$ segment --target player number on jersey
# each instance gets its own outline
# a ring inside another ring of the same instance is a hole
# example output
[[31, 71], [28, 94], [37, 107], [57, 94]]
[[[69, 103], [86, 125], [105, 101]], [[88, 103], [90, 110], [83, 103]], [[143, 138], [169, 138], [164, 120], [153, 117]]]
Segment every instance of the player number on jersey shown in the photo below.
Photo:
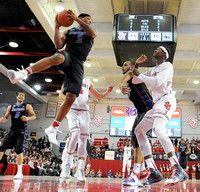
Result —
[[19, 118], [20, 112], [18, 112], [20, 111], [16, 112], [14, 119], [15, 117], [16, 119]]
[[78, 33], [77, 38], [78, 38], [76, 42], [77, 43], [82, 43], [83, 38], [83, 34], [82, 33]]

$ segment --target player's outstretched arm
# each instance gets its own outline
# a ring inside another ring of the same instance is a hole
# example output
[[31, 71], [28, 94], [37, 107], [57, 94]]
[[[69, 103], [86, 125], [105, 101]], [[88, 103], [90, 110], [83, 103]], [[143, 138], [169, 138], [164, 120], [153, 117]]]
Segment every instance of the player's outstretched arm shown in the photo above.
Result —
[[8, 107], [6, 113], [7, 114], [3, 115], [5, 116], [0, 118], [0, 122], [3, 123], [7, 122], [8, 118], [9, 118], [11, 109], [11, 105], [9, 106]]
[[129, 71], [124, 75], [122, 79], [118, 85], [118, 86], [123, 94], [125, 95], [129, 94], [131, 90], [130, 89], [130, 88], [126, 86], [127, 81], [129, 81], [133, 76], [133, 71], [131, 70]]
[[68, 12], [69, 16], [77, 22], [79, 22], [77, 23], [81, 26], [88, 36], [90, 36], [94, 39], [96, 36], [95, 30], [89, 25], [87, 24], [82, 20], [75, 15], [72, 10], [68, 10]]
[[90, 87], [90, 91], [93, 96], [97, 99], [100, 100], [107, 96], [113, 89], [114, 87], [114, 85], [109, 86], [106, 92], [102, 93], [99, 93], [95, 88], [93, 84], [91, 83]]
[[66, 38], [65, 34], [68, 32], [66, 30], [61, 37], [60, 32], [59, 30], [60, 26], [58, 22], [57, 23], [57, 18], [55, 18], [55, 31], [54, 38], [55, 48], [57, 49], [61, 49], [63, 48], [65, 44]]
[[142, 65], [147, 59], [146, 55], [142, 54], [136, 61], [135, 68], [133, 72], [133, 73], [135, 76], [139, 76], [140, 74], [139, 70], [138, 69], [139, 65]]
[[26, 107], [26, 109], [29, 115], [29, 117], [25, 116], [23, 116], [21, 117], [22, 121], [24, 121], [35, 120], [36, 118], [36, 116], [32, 106], [29, 104], [27, 104]]

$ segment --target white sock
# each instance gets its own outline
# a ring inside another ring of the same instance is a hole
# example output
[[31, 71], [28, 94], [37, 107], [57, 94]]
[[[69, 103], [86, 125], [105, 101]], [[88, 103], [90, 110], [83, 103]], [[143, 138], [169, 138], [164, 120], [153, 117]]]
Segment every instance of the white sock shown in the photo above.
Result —
[[177, 157], [174, 155], [175, 156], [171, 156], [169, 159], [170, 162], [173, 167], [176, 163], [177, 164], [179, 165], [179, 163]]
[[18, 173], [22, 173], [22, 165], [18, 165]]
[[144, 171], [145, 170], [146, 170], [144, 161], [142, 164], [141, 162], [140, 168], [140, 172]]
[[31, 75], [32, 73], [32, 68], [31, 67], [27, 67], [25, 70], [27, 73], [27, 75]]
[[156, 166], [154, 161], [153, 158], [150, 158], [145, 160], [147, 164], [148, 169], [149, 168], [153, 168], [153, 169], [157, 170], [157, 166]]
[[84, 170], [85, 168], [85, 160], [81, 159], [79, 159], [78, 162], [78, 170]]
[[140, 172], [140, 168], [141, 164], [137, 163], [134, 163], [133, 171], [137, 174]]

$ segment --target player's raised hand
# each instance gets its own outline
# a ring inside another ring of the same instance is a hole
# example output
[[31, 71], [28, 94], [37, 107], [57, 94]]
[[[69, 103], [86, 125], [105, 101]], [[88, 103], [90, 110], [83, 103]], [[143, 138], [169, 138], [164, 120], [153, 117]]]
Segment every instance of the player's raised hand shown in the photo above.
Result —
[[5, 122], [8, 120], [4, 117], [1, 117], [0, 120], [0, 122], [4, 123]]
[[109, 94], [112, 90], [113, 90], [114, 86], [115, 85], [110, 85], [107, 90]]
[[78, 18], [72, 10], [68, 10], [66, 14], [66, 16], [70, 16], [72, 19], [77, 20], [77, 18]]
[[124, 85], [121, 87], [121, 90], [124, 95], [128, 95], [129, 94], [131, 90], [130, 87], [128, 87]]
[[136, 64], [139, 65], [143, 64], [147, 59], [146, 55], [142, 54], [136, 61]]

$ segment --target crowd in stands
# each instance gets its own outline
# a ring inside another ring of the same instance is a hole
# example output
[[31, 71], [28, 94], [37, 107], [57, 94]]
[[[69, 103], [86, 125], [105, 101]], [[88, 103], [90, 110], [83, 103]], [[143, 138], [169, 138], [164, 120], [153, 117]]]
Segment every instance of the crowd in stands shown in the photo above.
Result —
[[[37, 141], [34, 135], [31, 139], [27, 140], [24, 151], [24, 157], [23, 164], [30, 165], [30, 175], [36, 175], [43, 176], [41, 175], [52, 176], [59, 176], [61, 172], [61, 161], [60, 157], [52, 156], [51, 155], [50, 143], [48, 141], [46, 137], [40, 138]], [[97, 159], [104, 159], [105, 151], [109, 149], [108, 138], [102, 139], [97, 139], [91, 144], [92, 150], [92, 158]], [[189, 146], [190, 150], [190, 154], [200, 154], [200, 139], [196, 138], [197, 139], [193, 138], [190, 142], [187, 138], [185, 141]], [[196, 178], [200, 180], [200, 165], [198, 162], [197, 166], [193, 165], [190, 167], [187, 166], [186, 171], [194, 176], [196, 173]], [[102, 177], [103, 173], [101, 169], [96, 173], [92, 170], [90, 170], [92, 164], [87, 164], [85, 173], [87, 177]], [[151, 146], [154, 153], [165, 153], [158, 140], [156, 140], [153, 144], [150, 139]], [[159, 168], [162, 173], [164, 178], [166, 178], [170, 175], [171, 165], [165, 164], [159, 167]], [[7, 159], [9, 163], [16, 163], [16, 154], [14, 150], [10, 150], [7, 154], [8, 155]], [[129, 139], [130, 142], [130, 138], [120, 139], [117, 144], [117, 150], [121, 152]], [[106, 176], [115, 178], [121, 178], [122, 175], [119, 169], [115, 174], [110, 169]], [[181, 140], [176, 139], [172, 139], [176, 152], [178, 152], [178, 148]], [[76, 170], [77, 162], [74, 161], [73, 166], [71, 170], [71, 175], [73, 176]], [[5, 136], [0, 131], [0, 141]]]
[[92, 154], [91, 155], [93, 159], [104, 159], [105, 155], [105, 151], [108, 150], [109, 150], [109, 148], [108, 139], [106, 138], [102, 139], [94, 139], [94, 141], [91, 145]]

